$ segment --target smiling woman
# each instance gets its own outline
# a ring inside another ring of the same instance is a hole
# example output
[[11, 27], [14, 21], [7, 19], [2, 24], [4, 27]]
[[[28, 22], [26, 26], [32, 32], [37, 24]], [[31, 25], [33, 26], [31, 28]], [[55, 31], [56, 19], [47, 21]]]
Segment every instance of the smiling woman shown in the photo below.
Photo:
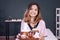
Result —
[[32, 5], [31, 9], [30, 7], [29, 15], [32, 17], [36, 16], [38, 12], [38, 9], [36, 5]]
[[[23, 32], [22, 36], [23, 34], [24, 36], [27, 32], [29, 35], [25, 35], [28, 36], [30, 35], [30, 32], [32, 36], [30, 37], [35, 38], [39, 38], [40, 40], [44, 40], [44, 36], [47, 36], [47, 34], [45, 22], [42, 18], [41, 15], [40, 8], [38, 4], [36, 3], [30, 3], [28, 6], [28, 7], [25, 12], [24, 15], [24, 17], [21, 23], [21, 32]], [[17, 36], [19, 36], [18, 34]]]

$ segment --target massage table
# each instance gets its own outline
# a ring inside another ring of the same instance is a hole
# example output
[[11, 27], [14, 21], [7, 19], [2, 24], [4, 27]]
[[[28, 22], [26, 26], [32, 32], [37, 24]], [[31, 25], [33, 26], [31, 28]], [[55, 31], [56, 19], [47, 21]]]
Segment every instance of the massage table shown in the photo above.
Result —
[[47, 29], [47, 37], [45, 37], [45, 40], [58, 40], [54, 35], [50, 29], [48, 27]]
[[[48, 27], [47, 29], [47, 36], [44, 37], [44, 40], [58, 40], [54, 35], [50, 29]], [[16, 40], [18, 40], [17, 38]]]

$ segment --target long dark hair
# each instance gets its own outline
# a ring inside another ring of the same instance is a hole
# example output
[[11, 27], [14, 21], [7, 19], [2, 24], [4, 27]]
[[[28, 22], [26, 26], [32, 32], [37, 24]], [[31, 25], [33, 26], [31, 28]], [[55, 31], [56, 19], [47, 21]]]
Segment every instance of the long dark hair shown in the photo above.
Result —
[[30, 3], [28, 6], [28, 7], [25, 12], [23, 20], [26, 22], [30, 23], [30, 21], [29, 10], [31, 9], [32, 5], [36, 5], [38, 9], [38, 13], [34, 20], [34, 23], [36, 23], [40, 21], [42, 19], [40, 10], [40, 6], [36, 3]]

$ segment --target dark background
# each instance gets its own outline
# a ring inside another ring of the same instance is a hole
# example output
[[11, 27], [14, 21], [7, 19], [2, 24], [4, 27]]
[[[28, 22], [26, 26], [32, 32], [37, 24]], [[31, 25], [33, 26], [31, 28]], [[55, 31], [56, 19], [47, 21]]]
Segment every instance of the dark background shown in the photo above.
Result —
[[[7, 27], [5, 22], [3, 21], [9, 18], [9, 16], [12, 18], [21, 18], [22, 20], [23, 16], [23, 15], [29, 3], [33, 2], [37, 2], [39, 5], [41, 9], [42, 16], [46, 23], [46, 27], [50, 29], [51, 29], [51, 30], [54, 34], [55, 36], [56, 30], [56, 21], [55, 23], [56, 19], [56, 8], [59, 8], [60, 6], [60, 0], [0, 0], [0, 36], [4, 35], [2, 36], [6, 35], [6, 31]], [[16, 35], [20, 30], [20, 23], [9, 23], [9, 35]]]

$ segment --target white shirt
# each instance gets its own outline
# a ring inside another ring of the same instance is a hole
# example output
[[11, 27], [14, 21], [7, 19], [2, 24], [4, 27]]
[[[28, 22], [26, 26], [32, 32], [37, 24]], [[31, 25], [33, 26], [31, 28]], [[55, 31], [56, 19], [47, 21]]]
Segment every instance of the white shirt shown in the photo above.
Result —
[[[37, 27], [35, 28], [38, 29], [39, 33], [39, 34], [43, 34], [43, 36], [46, 36], [47, 34], [46, 26], [44, 20], [40, 20]], [[29, 26], [26, 22], [22, 21], [21, 24], [21, 32], [27, 32], [31, 31], [31, 30]]]

